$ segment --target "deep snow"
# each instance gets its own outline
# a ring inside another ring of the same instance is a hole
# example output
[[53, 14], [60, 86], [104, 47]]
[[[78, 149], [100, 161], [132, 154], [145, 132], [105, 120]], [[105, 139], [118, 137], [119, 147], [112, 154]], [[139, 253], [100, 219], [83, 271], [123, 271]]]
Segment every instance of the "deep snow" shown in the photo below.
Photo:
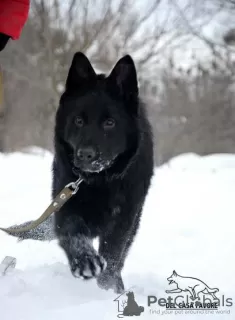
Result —
[[[174, 288], [168, 284], [167, 279], [174, 269], [181, 275], [199, 278], [213, 288], [219, 288], [218, 298], [222, 295], [235, 299], [235, 236], [234, 232], [235, 220], [235, 155], [217, 155], [201, 157], [191, 153], [172, 159], [168, 164], [156, 169], [151, 188], [146, 202], [139, 232], [123, 272], [124, 280], [127, 289], [132, 287], [139, 304], [146, 308], [140, 319], [152, 319], [158, 315], [150, 315], [147, 300], [147, 295], [154, 295], [160, 298], [168, 297], [165, 291]], [[94, 281], [86, 282], [73, 278], [68, 269], [66, 257], [55, 241], [43, 242], [28, 240], [21, 243], [0, 231], [0, 262], [7, 254], [17, 258], [16, 269], [4, 276], [0, 277], [0, 320], [32, 320], [36, 319], [45, 320], [77, 318], [75, 319], [116, 319], [118, 314], [116, 296], [113, 292], [100, 290]], [[0, 226], [7, 226], [37, 218], [44, 210], [50, 202], [51, 167], [52, 155], [35, 148], [31, 154], [14, 153], [7, 155], [0, 154]], [[230, 314], [218, 315], [201, 314], [197, 315], [163, 315], [162, 319], [235, 319], [235, 307], [220, 308], [231, 312]], [[164, 310], [156, 305], [151, 308]]]

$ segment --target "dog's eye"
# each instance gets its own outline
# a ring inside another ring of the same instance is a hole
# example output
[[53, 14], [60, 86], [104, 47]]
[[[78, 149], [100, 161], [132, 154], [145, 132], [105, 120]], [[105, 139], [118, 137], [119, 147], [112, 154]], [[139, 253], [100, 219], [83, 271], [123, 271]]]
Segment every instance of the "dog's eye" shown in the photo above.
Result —
[[83, 126], [84, 122], [82, 118], [78, 116], [75, 118], [75, 122], [76, 126], [81, 128]]
[[105, 130], [111, 129], [115, 127], [115, 120], [113, 118], [109, 118], [107, 119], [103, 122], [103, 126]]

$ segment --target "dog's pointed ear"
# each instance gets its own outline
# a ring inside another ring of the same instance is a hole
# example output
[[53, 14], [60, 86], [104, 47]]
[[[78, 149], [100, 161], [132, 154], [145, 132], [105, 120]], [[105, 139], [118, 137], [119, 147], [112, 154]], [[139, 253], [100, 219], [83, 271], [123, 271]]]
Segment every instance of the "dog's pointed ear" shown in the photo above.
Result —
[[79, 88], [83, 87], [85, 84], [93, 82], [96, 78], [96, 74], [90, 62], [86, 56], [81, 52], [77, 52], [74, 56], [70, 67], [66, 83], [66, 89], [68, 90], [72, 89], [75, 90], [79, 90]]
[[178, 275], [176, 271], [174, 269], [173, 274], [175, 276], [177, 276]]
[[134, 62], [130, 56], [126, 55], [117, 62], [110, 74], [108, 78], [109, 83], [111, 83], [113, 89], [115, 86], [116, 90], [115, 91], [121, 96], [129, 97], [138, 96], [138, 86], [137, 75], [135, 66]]

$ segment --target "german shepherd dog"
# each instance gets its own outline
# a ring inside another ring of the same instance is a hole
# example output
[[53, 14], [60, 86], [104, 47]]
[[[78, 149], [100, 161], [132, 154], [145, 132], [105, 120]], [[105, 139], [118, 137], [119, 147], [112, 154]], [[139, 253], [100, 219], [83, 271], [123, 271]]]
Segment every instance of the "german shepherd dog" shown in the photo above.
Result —
[[[69, 71], [64, 92], [61, 97], [56, 116], [54, 139], [55, 151], [53, 166], [53, 187], [52, 194], [53, 198], [69, 183], [75, 181], [79, 178], [83, 179], [78, 191], [53, 217], [54, 234], [67, 255], [72, 274], [76, 277], [84, 279], [96, 278], [99, 286], [106, 289], [111, 289], [120, 294], [124, 289], [121, 273], [128, 251], [132, 243], [138, 228], [142, 210], [153, 172], [153, 143], [150, 125], [146, 117], [144, 105], [139, 99], [137, 77], [135, 66], [131, 57], [127, 55], [120, 59], [114, 67], [109, 76], [96, 74], [87, 57], [81, 53], [75, 53]], [[49, 229], [47, 223], [43, 224], [34, 229], [17, 236], [23, 239], [31, 238], [39, 240], [52, 239], [51, 235], [47, 234]], [[93, 246], [93, 241], [95, 237], [99, 237], [99, 248], [98, 253]]]
[[[150, 183], [153, 172], [153, 143], [150, 125], [147, 119], [143, 103], [139, 100], [137, 76], [135, 66], [131, 57], [127, 55], [120, 59], [114, 67], [109, 76], [97, 75], [87, 57], [82, 53], [75, 53], [67, 78], [65, 91], [62, 95], [56, 117], [55, 134], [54, 138], [55, 146], [55, 154], [53, 166], [53, 198], [60, 192], [64, 186], [80, 177], [84, 180], [75, 196], [70, 199], [55, 216], [55, 231], [61, 246], [67, 255], [72, 273], [75, 277], [86, 279], [96, 278], [99, 286], [106, 289], [112, 289], [118, 293], [124, 290], [121, 272], [128, 252], [138, 228], [142, 209]], [[99, 249], [97, 253], [91, 242], [95, 237], [99, 237]]]

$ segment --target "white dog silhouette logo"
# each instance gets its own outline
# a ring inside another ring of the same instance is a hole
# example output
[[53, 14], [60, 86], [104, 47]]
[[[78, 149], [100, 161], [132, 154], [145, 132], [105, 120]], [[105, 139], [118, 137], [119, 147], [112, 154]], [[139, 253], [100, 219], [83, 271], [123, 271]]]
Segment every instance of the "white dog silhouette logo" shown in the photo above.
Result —
[[215, 299], [218, 300], [218, 299], [215, 294], [215, 293], [219, 291], [219, 289], [217, 288], [210, 288], [207, 284], [200, 280], [196, 278], [191, 277], [187, 277], [178, 275], [176, 271], [174, 270], [171, 276], [166, 279], [169, 281], [169, 285], [170, 284], [176, 283], [176, 288], [171, 290], [166, 290], [166, 293], [175, 293], [188, 292], [192, 295], [189, 297], [193, 300], [197, 300], [196, 299], [200, 300], [199, 293], [207, 294], [212, 296], [214, 300]]

